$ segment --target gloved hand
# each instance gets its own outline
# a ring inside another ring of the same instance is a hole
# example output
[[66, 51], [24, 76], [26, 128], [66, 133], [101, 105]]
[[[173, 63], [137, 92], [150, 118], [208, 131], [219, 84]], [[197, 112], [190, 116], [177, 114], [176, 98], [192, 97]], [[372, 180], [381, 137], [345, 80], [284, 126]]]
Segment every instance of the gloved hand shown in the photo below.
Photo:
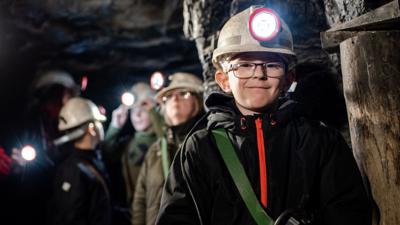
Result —
[[122, 128], [126, 122], [128, 117], [128, 113], [129, 107], [122, 104], [112, 112], [112, 119], [110, 123], [111, 126], [117, 128]]
[[14, 149], [13, 147], [12, 152], [11, 158], [12, 158], [14, 162], [16, 162], [18, 166], [22, 167], [26, 165], [26, 161], [27, 160], [23, 159], [21, 152], [21, 149], [15, 148]]
[[12, 159], [7, 155], [2, 147], [0, 147], [0, 177], [6, 177], [10, 172], [12, 164]]
[[289, 209], [285, 211], [284, 211], [277, 219], [274, 224], [275, 225], [312, 225], [314, 221], [314, 214], [306, 211], [302, 209]]

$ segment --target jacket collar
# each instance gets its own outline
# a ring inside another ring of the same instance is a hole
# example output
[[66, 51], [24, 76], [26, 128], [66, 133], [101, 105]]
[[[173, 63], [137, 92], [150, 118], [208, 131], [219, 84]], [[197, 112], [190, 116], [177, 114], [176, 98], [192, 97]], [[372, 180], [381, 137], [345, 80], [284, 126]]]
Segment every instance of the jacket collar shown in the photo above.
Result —
[[233, 132], [238, 132], [238, 129], [242, 127], [244, 121], [250, 123], [260, 116], [264, 120], [273, 125], [281, 126], [286, 124], [293, 119], [300, 116], [306, 116], [307, 114], [305, 109], [302, 104], [298, 102], [291, 99], [287, 99], [279, 104], [278, 109], [271, 113], [265, 113], [257, 114], [249, 116], [243, 116], [238, 109], [236, 105], [232, 96], [221, 92], [212, 92], [207, 98], [205, 102], [206, 107], [210, 110], [208, 117], [207, 129], [211, 129], [218, 128], [222, 127]]
[[185, 137], [195, 125], [198, 121], [204, 114], [204, 112], [202, 111], [197, 114], [197, 115], [183, 123], [175, 126], [167, 126], [167, 139], [171, 142], [175, 142], [179, 144], [183, 141]]

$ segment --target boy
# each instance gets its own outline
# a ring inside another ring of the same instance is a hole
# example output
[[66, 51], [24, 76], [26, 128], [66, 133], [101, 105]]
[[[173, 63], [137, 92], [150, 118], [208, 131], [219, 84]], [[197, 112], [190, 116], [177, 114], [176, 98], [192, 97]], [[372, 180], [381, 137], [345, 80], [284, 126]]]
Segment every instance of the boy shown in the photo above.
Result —
[[162, 225], [171, 224], [264, 224], [268, 225], [279, 224], [359, 225], [370, 224], [370, 207], [355, 160], [340, 134], [319, 122], [308, 120], [301, 111], [299, 105], [288, 98], [287, 91], [294, 72], [295, 56], [291, 32], [285, 22], [271, 9], [253, 6], [235, 15], [224, 25], [219, 36], [218, 45], [213, 54], [213, 62], [217, 70], [215, 80], [225, 93], [212, 93], [206, 101], [206, 105], [210, 109], [207, 128], [197, 131], [189, 136], [174, 161], [164, 189], [159, 217], [156, 224]]

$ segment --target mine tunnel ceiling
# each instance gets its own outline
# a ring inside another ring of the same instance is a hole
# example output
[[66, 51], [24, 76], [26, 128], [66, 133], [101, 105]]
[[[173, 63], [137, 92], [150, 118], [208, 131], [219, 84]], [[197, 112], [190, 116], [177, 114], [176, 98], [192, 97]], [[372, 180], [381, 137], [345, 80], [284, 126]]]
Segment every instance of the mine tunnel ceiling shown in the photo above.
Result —
[[1, 2], [2, 14], [1, 23], [6, 34], [3, 38], [4, 47], [8, 53], [32, 58], [37, 64], [39, 69], [48, 67], [52, 68], [58, 67], [77, 72], [88, 72], [101, 73], [100, 71], [112, 73], [116, 71], [129, 74], [146, 75], [155, 70], [171, 72], [178, 70], [200, 73], [200, 66], [196, 49], [194, 43], [184, 38], [182, 28], [183, 21], [182, 14], [182, 2], [157, 0], [139, 2], [133, 1], [91, 0], [81, 1], [16, 1], [6, 0]]

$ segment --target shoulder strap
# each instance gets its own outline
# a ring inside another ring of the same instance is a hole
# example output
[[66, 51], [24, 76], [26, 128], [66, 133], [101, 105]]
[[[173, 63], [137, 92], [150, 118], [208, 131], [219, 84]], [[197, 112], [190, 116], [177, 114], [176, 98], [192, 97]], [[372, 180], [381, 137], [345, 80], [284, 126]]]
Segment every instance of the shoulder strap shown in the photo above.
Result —
[[221, 128], [212, 130], [212, 133], [216, 141], [217, 147], [222, 157], [241, 196], [251, 215], [255, 221], [259, 225], [272, 225], [275, 223], [264, 210], [261, 206], [256, 196], [248, 178], [243, 167], [236, 154], [233, 146], [229, 139], [225, 129]]
[[166, 179], [168, 175], [170, 164], [170, 160], [167, 147], [167, 141], [165, 137], [161, 137], [160, 140], [161, 153], [162, 165], [164, 177]]

